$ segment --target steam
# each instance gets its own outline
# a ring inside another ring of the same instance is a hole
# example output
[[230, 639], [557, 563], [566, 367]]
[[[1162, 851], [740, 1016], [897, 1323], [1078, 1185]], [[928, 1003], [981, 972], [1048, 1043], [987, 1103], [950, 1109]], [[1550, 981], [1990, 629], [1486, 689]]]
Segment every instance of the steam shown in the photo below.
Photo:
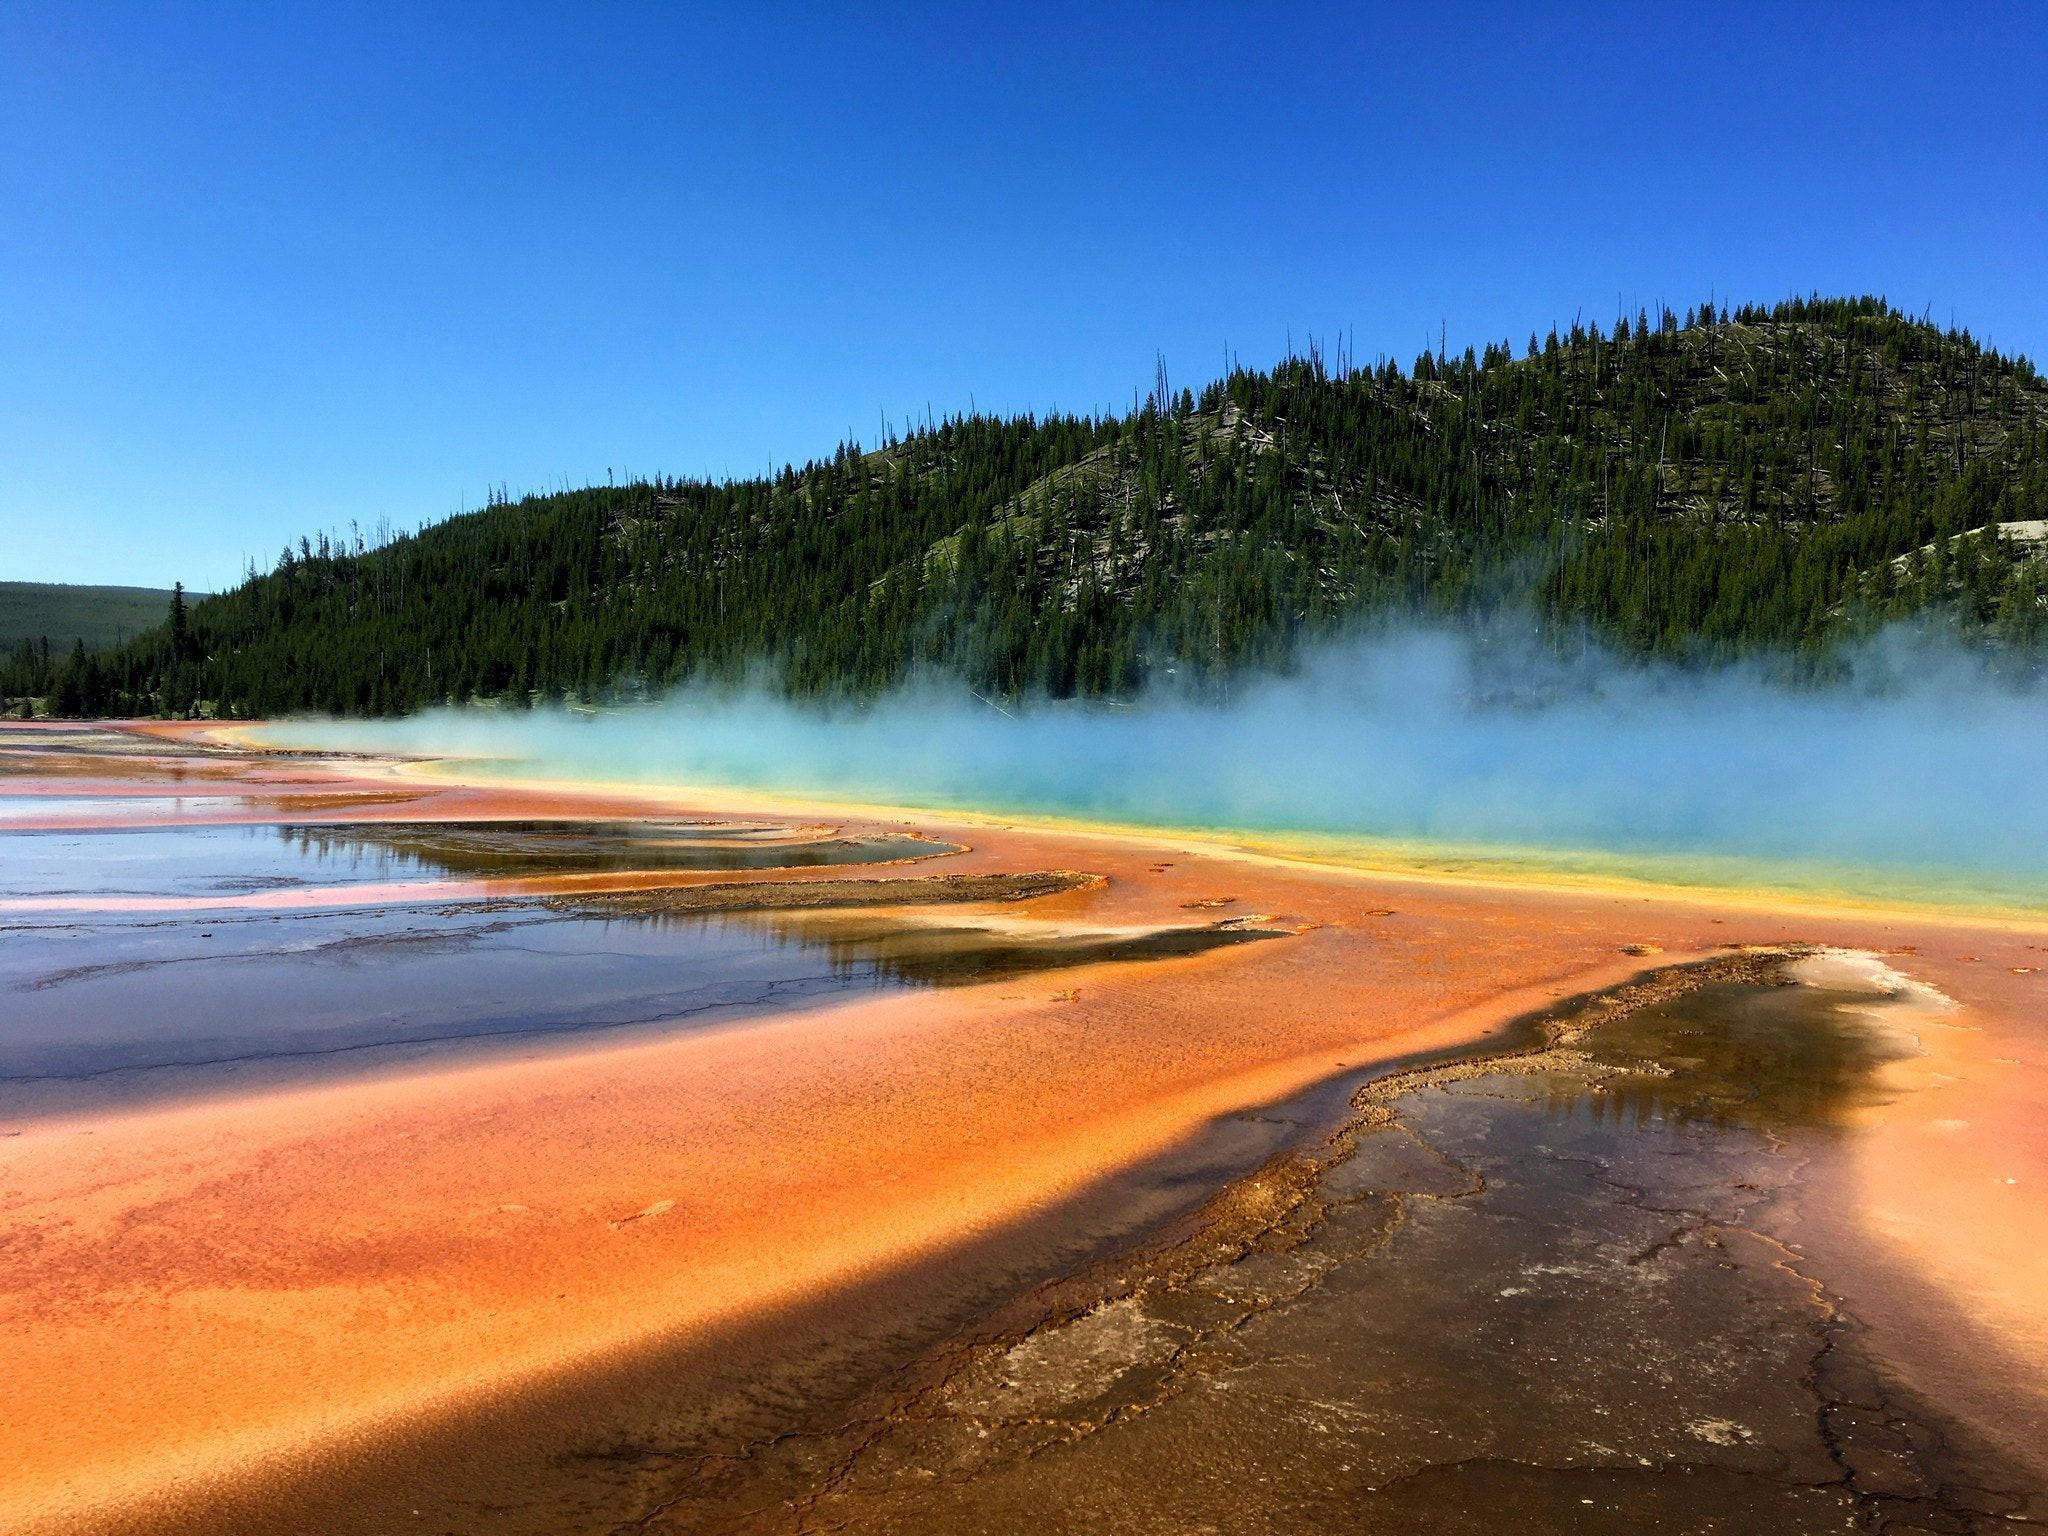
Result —
[[1131, 708], [1046, 704], [1006, 712], [942, 682], [907, 689], [861, 708], [803, 706], [763, 692], [688, 688], [657, 704], [612, 712], [444, 710], [396, 723], [295, 722], [266, 733], [278, 741], [487, 758], [519, 776], [740, 789], [924, 808], [955, 808], [1320, 839], [1372, 839], [1473, 851], [1572, 851], [1643, 871], [1699, 859], [1874, 872], [1949, 872], [1967, 886], [2048, 893], [2048, 712], [2039, 696], [2001, 687], [1975, 659], [1891, 635], [1854, 658], [1845, 682], [1829, 689], [1785, 686], [1748, 667], [1705, 673], [1624, 665], [1592, 652], [1562, 662], [1448, 633], [1422, 631], [1315, 652], [1294, 675], [1242, 682], [1227, 705], [1170, 698]]

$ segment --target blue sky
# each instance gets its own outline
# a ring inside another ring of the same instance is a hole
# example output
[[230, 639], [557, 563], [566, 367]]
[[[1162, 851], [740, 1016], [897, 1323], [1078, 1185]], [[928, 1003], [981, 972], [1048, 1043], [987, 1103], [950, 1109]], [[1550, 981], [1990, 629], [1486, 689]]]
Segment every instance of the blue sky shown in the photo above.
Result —
[[1444, 325], [1453, 348], [1664, 301], [1869, 290], [2048, 361], [2048, 11], [2040, 7], [1567, 7], [739, 8], [0, 4], [0, 578], [222, 586], [305, 530], [437, 519], [487, 495], [635, 472], [745, 475], [926, 412], [1126, 405], [1162, 352], [1178, 385], [1214, 376], [1226, 352], [1262, 365], [1311, 334], [1408, 359]]

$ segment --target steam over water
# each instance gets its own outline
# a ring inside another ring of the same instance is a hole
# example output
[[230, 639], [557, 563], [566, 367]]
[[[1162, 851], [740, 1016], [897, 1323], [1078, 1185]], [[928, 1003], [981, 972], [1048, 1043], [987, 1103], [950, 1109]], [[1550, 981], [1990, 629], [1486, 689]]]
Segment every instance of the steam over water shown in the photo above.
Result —
[[1854, 659], [1846, 681], [1827, 689], [1776, 684], [1757, 671], [1625, 667], [1595, 656], [1564, 663], [1437, 633], [1419, 632], [1316, 653], [1295, 676], [1241, 681], [1226, 704], [1162, 698], [1132, 707], [1048, 703], [1004, 711], [951, 684], [907, 689], [866, 706], [811, 707], [758, 692], [687, 688], [656, 704], [600, 714], [448, 710], [390, 723], [293, 722], [265, 734], [282, 743], [383, 748], [502, 759], [507, 770], [553, 778], [744, 788], [887, 803], [1075, 816], [1168, 826], [1402, 841], [1477, 850], [1564, 850], [1647, 872], [1686, 870], [1737, 879], [1748, 866], [1856, 871], [1848, 885], [1951, 879], [1963, 892], [2034, 902], [2048, 893], [2048, 700], [2001, 686], [1967, 657], [1893, 638]]

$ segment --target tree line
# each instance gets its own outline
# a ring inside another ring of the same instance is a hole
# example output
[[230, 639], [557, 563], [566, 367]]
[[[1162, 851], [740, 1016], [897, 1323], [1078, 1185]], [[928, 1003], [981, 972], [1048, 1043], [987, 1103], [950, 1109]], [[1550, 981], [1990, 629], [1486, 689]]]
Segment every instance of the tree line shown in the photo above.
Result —
[[24, 647], [0, 671], [0, 693], [47, 698], [54, 713], [393, 714], [452, 700], [630, 699], [694, 678], [761, 678], [798, 695], [868, 695], [921, 668], [944, 669], [992, 696], [1129, 697], [1162, 681], [1221, 687], [1242, 668], [1283, 666], [1305, 641], [1416, 614], [1456, 622], [1520, 603], [1557, 636], [1593, 634], [1631, 653], [1705, 662], [1758, 652], [1814, 658], [1890, 619], [1931, 613], [1965, 640], [2032, 663], [2048, 640], [2048, 592], [2039, 545], [1999, 526], [2048, 518], [2048, 389], [2030, 364], [1869, 299], [1809, 299], [1730, 310], [1711, 302], [1464, 351], [1359, 367], [1310, 353], [1175, 393], [1162, 370], [1151, 396], [1123, 414], [948, 418], [764, 477], [719, 482], [661, 479], [511, 499], [384, 542], [305, 538], [233, 590], [175, 610], [161, 629], [97, 656]]

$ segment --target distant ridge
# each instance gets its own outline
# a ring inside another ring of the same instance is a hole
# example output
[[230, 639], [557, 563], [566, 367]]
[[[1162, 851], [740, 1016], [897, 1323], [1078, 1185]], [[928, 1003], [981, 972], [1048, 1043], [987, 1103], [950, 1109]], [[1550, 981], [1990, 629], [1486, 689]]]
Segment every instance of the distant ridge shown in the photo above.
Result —
[[[854, 444], [771, 477], [716, 483], [659, 479], [493, 503], [384, 545], [306, 538], [236, 590], [194, 605], [187, 637], [157, 631], [108, 654], [72, 696], [111, 710], [397, 713], [444, 701], [637, 698], [688, 677], [762, 676], [795, 694], [861, 696], [923, 668], [949, 669], [992, 700], [1030, 695], [1128, 698], [1164, 680], [1202, 688], [1247, 667], [1283, 665], [1302, 643], [1408, 614], [1459, 622], [1512, 603], [1560, 635], [1589, 632], [1626, 653], [1708, 661], [1764, 651], [1823, 658], [1837, 642], [1897, 617], [1932, 612], [1967, 642], [2034, 659], [2048, 647], [2048, 563], [2041, 542], [1998, 531], [2048, 518], [2048, 388], [2032, 366], [1870, 299], [1811, 299], [1731, 310], [1712, 303], [1394, 365], [1310, 355], [1176, 392], [1161, 363], [1152, 396], [1121, 416], [949, 417], [867, 451]], [[58, 680], [18, 662], [0, 675], [8, 695], [49, 694]]]
[[100, 651], [156, 628], [165, 623], [172, 594], [170, 589], [0, 581], [0, 650], [11, 651], [25, 641], [47, 641], [54, 650], [67, 653], [81, 639], [89, 652]]

